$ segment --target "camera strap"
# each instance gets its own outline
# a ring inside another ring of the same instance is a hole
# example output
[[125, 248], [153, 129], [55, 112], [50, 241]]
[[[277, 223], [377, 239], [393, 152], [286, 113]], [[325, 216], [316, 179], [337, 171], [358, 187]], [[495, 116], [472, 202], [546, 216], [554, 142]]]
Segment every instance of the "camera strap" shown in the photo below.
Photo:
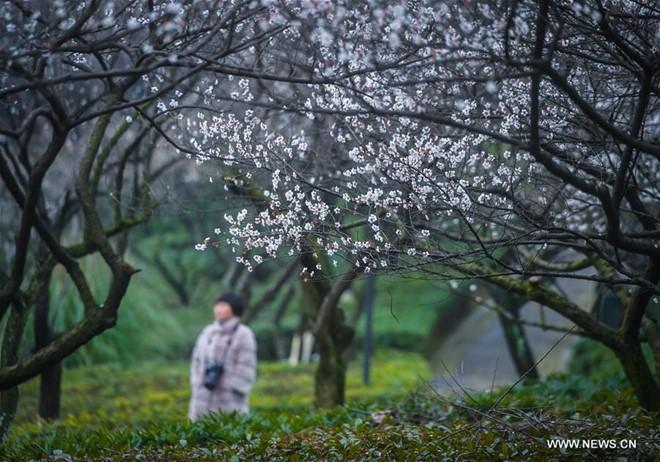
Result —
[[234, 337], [235, 333], [241, 324], [239, 321], [234, 327], [231, 332], [228, 340], [227, 341], [225, 348], [223, 352], [223, 355], [221, 363], [224, 365], [228, 356], [229, 350]]
[[[214, 333], [208, 342], [208, 347], [206, 353], [204, 362], [207, 364], [214, 362], [215, 359], [214, 356], [219, 339], [222, 335], [219, 333]], [[229, 350], [233, 340], [235, 333], [238, 329], [241, 324], [239, 321], [232, 329], [224, 349], [222, 353], [222, 358], [221, 363], [225, 363], [228, 356]]]

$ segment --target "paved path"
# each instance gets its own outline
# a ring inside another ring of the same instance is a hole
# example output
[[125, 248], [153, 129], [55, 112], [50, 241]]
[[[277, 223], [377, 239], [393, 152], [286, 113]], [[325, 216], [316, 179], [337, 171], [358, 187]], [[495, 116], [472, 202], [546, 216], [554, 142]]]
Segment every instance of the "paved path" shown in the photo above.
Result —
[[[433, 385], [437, 390], [448, 393], [461, 391], [455, 380], [466, 390], [487, 390], [494, 386], [510, 384], [517, 380], [518, 376], [508, 354], [503, 333], [495, 312], [485, 307], [477, 307], [447, 339], [433, 356], [431, 362], [434, 373]], [[552, 372], [565, 370], [570, 359], [572, 347], [577, 338], [569, 335], [551, 351], [538, 368], [542, 377]], [[524, 327], [536, 360], [542, 357], [563, 334], [558, 332], [548, 331], [533, 327]], [[559, 284], [569, 297], [584, 309], [590, 306], [594, 298], [594, 283], [576, 280], [566, 280]], [[530, 302], [523, 306], [520, 314], [525, 320], [539, 322], [542, 318], [540, 305]], [[545, 307], [543, 316], [546, 324], [569, 327], [572, 323]]]

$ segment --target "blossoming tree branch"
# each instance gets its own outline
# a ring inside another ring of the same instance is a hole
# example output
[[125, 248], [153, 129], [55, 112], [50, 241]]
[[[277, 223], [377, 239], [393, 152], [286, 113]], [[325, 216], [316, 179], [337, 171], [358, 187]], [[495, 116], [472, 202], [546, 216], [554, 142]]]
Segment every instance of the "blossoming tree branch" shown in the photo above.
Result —
[[[313, 15], [300, 4], [273, 5], [288, 24], [286, 31], [255, 52], [253, 69], [236, 71], [240, 77], [232, 93], [206, 93], [202, 107], [235, 106], [233, 113], [213, 114], [201, 107], [186, 113], [191, 149], [199, 159], [218, 159], [239, 173], [231, 174], [231, 182], [258, 184], [268, 201], [266, 207], [249, 207], [225, 217], [229, 231], [198, 245], [202, 248], [213, 243], [234, 248], [248, 269], [268, 258], [309, 252], [309, 242], [341, 271], [422, 271], [441, 279], [479, 278], [556, 311], [575, 324], [575, 331], [603, 343], [617, 355], [641, 403], [649, 409], [658, 409], [658, 381], [640, 350], [643, 342], [658, 350], [658, 325], [646, 308], [660, 293], [660, 235], [658, 209], [660, 144], [658, 10], [651, 2], [613, 1], [472, 2], [407, 3], [371, 1], [319, 3]], [[622, 305], [619, 324], [610, 326], [577, 306], [558, 289], [555, 281], [568, 278], [593, 281], [610, 289]], [[312, 279], [327, 268], [307, 268]]]

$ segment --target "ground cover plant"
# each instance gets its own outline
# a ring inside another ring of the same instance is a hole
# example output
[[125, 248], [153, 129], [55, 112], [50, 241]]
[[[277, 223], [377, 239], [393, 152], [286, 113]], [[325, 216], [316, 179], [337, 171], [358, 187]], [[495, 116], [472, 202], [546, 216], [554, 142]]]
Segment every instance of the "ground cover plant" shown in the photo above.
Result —
[[[51, 423], [35, 422], [36, 384], [34, 380], [21, 387], [22, 398], [16, 423], [0, 455], [6, 460], [201, 460], [460, 460], [613, 460], [624, 455], [629, 460], [647, 460], [660, 449], [657, 417], [639, 408], [620, 371], [598, 375], [556, 374], [541, 381], [486, 392], [461, 394], [448, 399], [437, 394], [430, 382], [428, 363], [418, 354], [383, 350], [376, 355], [371, 386], [362, 384], [359, 360], [351, 363], [347, 381], [348, 404], [337, 409], [320, 411], [311, 409], [313, 381], [310, 364], [292, 367], [282, 363], [264, 363], [260, 367], [250, 415], [218, 414], [192, 424], [185, 417], [188, 395], [187, 362], [150, 363], [130, 367], [108, 364], [67, 370], [63, 405], [67, 412], [62, 421]], [[615, 439], [636, 440], [638, 448], [631, 451], [550, 449], [545, 440], [562, 438]]]
[[[318, 411], [310, 408], [312, 381], [306, 367], [292, 368], [277, 364], [263, 365], [252, 414], [248, 415], [220, 414], [192, 423], [182, 417], [188, 390], [180, 385], [185, 364], [152, 364], [144, 371], [119, 369], [108, 366], [72, 371], [66, 396], [75, 396], [80, 401], [67, 403], [73, 412], [58, 423], [28, 423], [29, 415], [25, 409], [0, 455], [6, 460], [228, 460], [605, 460], [650, 460], [660, 449], [657, 419], [635, 406], [635, 396], [622, 379], [613, 378], [608, 387], [584, 377], [556, 375], [537, 383], [447, 399], [437, 395], [423, 378], [427, 371], [424, 361], [413, 354], [394, 354], [378, 357], [373, 388], [359, 384], [359, 374], [355, 367], [349, 368], [348, 405], [331, 410]], [[563, 438], [636, 440], [636, 450], [577, 450], [548, 448], [545, 440]], [[418, 381], [396, 379], [403, 376], [412, 377], [412, 370], [420, 376]], [[30, 395], [29, 383], [23, 393]]]

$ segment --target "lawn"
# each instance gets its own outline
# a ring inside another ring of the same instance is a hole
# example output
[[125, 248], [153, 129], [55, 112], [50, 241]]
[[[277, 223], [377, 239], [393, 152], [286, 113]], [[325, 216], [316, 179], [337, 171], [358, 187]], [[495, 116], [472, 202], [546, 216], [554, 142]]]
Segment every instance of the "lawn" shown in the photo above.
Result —
[[[64, 417], [80, 421], [91, 421], [100, 416], [125, 421], [148, 421], [157, 415], [174, 419], [186, 417], [190, 392], [188, 382], [188, 362], [174, 361], [167, 363], [152, 362], [127, 367], [110, 364], [70, 369], [64, 371], [62, 408]], [[375, 355], [372, 366], [370, 386], [362, 383], [361, 359], [357, 359], [351, 363], [347, 376], [346, 396], [348, 401], [369, 401], [400, 397], [428, 381], [430, 372], [427, 362], [417, 354], [383, 350]], [[286, 363], [267, 362], [259, 364], [257, 381], [251, 397], [251, 407], [256, 412], [275, 409], [290, 410], [309, 408], [313, 401], [313, 374], [315, 365], [307, 364], [291, 367]], [[33, 379], [20, 387], [21, 399], [14, 429], [36, 420], [38, 381]]]

